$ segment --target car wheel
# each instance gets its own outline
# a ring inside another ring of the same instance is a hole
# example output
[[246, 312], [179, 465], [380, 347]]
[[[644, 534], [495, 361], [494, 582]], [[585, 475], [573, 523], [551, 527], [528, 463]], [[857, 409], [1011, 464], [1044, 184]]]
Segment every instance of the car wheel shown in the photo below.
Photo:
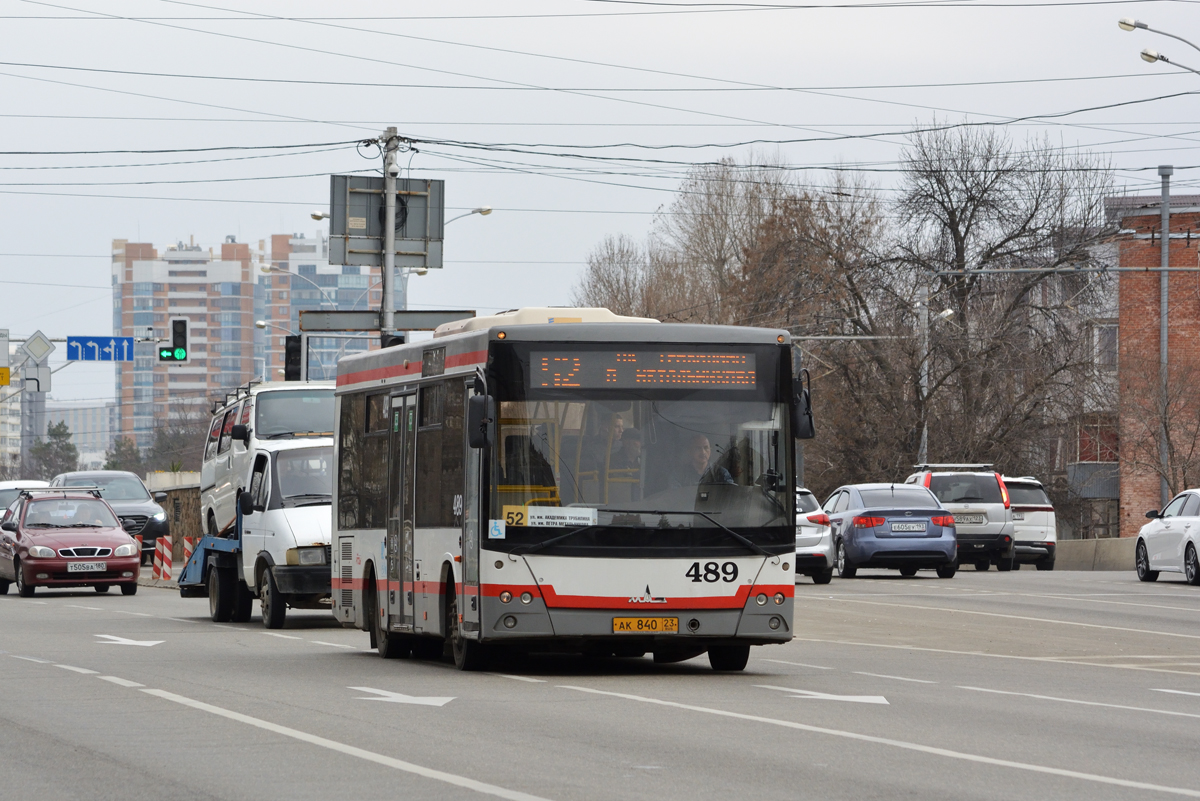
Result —
[[948, 579], [953, 578], [957, 571], [958, 566], [956, 562], [941, 566], [936, 568], [936, 573], [939, 578]]
[[906, 577], [912, 577], [916, 575], [918, 571], [917, 567], [909, 567], [907, 566], [899, 568], [899, 572], [901, 576]]
[[207, 528], [208, 536], [214, 538], [218, 536], [217, 523], [216, 525], [215, 515], [210, 511], [207, 520]]
[[95, 585], [94, 589], [98, 593], [107, 593], [110, 589], [111, 585]]
[[7, 595], [10, 585], [10, 581], [4, 579], [0, 579], [0, 595]]
[[811, 577], [814, 584], [819, 585], [830, 584], [833, 574], [833, 568], [826, 568], [826, 569], [813, 573]]
[[18, 594], [21, 597], [27, 598], [33, 596], [35, 589], [34, 585], [27, 584], [24, 577], [22, 567], [18, 561], [14, 565], [16, 581], [15, 582]]
[[1136, 547], [1135, 556], [1135, 565], [1137, 576], [1141, 582], [1151, 582], [1156, 581], [1159, 576], [1159, 572], [1150, 569], [1147, 550], [1144, 541], [1139, 541]]
[[1054, 569], [1055, 561], [1054, 559], [1044, 559], [1038, 562], [1037, 562], [1035, 566], [1038, 571], [1051, 571]]
[[129, 583], [121, 584], [121, 591], [123, 596], [131, 596], [136, 595], [138, 588], [137, 583]]
[[456, 593], [453, 583], [448, 583], [448, 595], [446, 605], [447, 612], [446, 629], [455, 666], [460, 670], [467, 671], [478, 671], [486, 668], [488, 662], [486, 648], [482, 643], [465, 639], [461, 636]]
[[1195, 586], [1200, 584], [1200, 564], [1197, 559], [1197, 552], [1195, 547], [1190, 542], [1186, 548], [1184, 561], [1185, 571], [1185, 576], [1188, 584]]
[[215, 622], [229, 622], [232, 616], [234, 599], [234, 586], [235, 579], [230, 570], [213, 566], [209, 568], [207, 586], [211, 619]]
[[713, 670], [733, 672], [744, 670], [748, 662], [750, 645], [728, 645], [726, 646], [714, 646], [709, 648], [708, 653], [709, 662]]
[[976, 571], [983, 572], [987, 572], [990, 568], [990, 562], [985, 560], [976, 561], [974, 565]]
[[840, 578], [851, 578], [855, 577], [857, 570], [849, 561], [846, 555], [844, 541], [839, 539], [837, 545], [837, 571]]
[[271, 570], [269, 568], [264, 570], [260, 592], [261, 613], [263, 625], [269, 629], [279, 629], [284, 626], [286, 614], [286, 605], [278, 589]]
[[1004, 572], [1010, 571], [1013, 567], [1013, 561], [1011, 557], [1001, 557], [996, 563], [997, 571]]

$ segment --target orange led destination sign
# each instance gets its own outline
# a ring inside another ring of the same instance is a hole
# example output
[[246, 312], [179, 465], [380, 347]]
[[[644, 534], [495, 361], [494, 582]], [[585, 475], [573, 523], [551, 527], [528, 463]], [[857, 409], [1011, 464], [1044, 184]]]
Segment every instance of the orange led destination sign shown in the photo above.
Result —
[[532, 388], [628, 389], [639, 388], [693, 388], [754, 390], [756, 386], [755, 357], [753, 353], [733, 353], [624, 350], [620, 351], [574, 351], [532, 352], [530, 360], [531, 384]]

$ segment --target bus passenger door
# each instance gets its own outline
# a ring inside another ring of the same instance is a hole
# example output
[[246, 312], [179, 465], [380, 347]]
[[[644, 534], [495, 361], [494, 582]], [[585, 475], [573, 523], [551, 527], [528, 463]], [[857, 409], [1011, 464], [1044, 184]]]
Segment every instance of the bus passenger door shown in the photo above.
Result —
[[463, 445], [465, 450], [462, 495], [456, 498], [456, 504], [461, 506], [462, 530], [461, 548], [462, 560], [462, 586], [460, 608], [462, 631], [468, 638], [472, 638], [472, 632], [480, 632], [481, 602], [479, 582], [480, 538], [481, 527], [480, 514], [481, 473], [480, 468], [483, 449], [473, 449], [466, 445], [465, 436]]
[[413, 458], [415, 427], [415, 393], [392, 396], [389, 454], [389, 474], [388, 524], [386, 545], [388, 588], [387, 606], [390, 625], [411, 632], [414, 621], [413, 604], [413, 548], [412, 543], [413, 471]]

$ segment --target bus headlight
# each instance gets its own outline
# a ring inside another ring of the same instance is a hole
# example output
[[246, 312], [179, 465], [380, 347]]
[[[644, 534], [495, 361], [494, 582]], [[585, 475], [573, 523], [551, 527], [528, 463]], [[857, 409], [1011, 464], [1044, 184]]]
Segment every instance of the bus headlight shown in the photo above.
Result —
[[532, 599], [531, 593], [527, 592], [523, 592], [520, 597], [522, 603], [527, 604], [531, 603]]
[[784, 603], [785, 597], [782, 593], [776, 593], [773, 599], [775, 604], [779, 605]]
[[506, 590], [501, 592], [499, 596], [500, 602], [507, 604], [512, 600], [512, 593]]
[[761, 606], [766, 605], [767, 601], [767, 595], [759, 593], [756, 597], [756, 603]]

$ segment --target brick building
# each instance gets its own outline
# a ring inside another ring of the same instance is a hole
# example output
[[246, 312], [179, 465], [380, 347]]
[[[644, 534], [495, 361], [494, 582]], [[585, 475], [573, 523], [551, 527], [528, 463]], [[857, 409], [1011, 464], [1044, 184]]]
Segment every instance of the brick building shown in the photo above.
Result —
[[[1160, 262], [1161, 257], [1160, 200], [1156, 197], [1128, 197], [1109, 200], [1110, 213], [1121, 222], [1117, 242], [1119, 263], [1122, 268], [1148, 268], [1147, 272], [1121, 272], [1119, 282], [1117, 431], [1120, 459], [1120, 537], [1135, 536], [1145, 521], [1144, 512], [1162, 507], [1159, 449], [1163, 396], [1160, 390]], [[1173, 452], [1169, 462], [1174, 492], [1200, 482], [1200, 393], [1194, 390], [1200, 378], [1200, 271], [1168, 273], [1168, 374], [1165, 417]], [[1195, 270], [1200, 264], [1200, 195], [1171, 197], [1169, 266]]]

